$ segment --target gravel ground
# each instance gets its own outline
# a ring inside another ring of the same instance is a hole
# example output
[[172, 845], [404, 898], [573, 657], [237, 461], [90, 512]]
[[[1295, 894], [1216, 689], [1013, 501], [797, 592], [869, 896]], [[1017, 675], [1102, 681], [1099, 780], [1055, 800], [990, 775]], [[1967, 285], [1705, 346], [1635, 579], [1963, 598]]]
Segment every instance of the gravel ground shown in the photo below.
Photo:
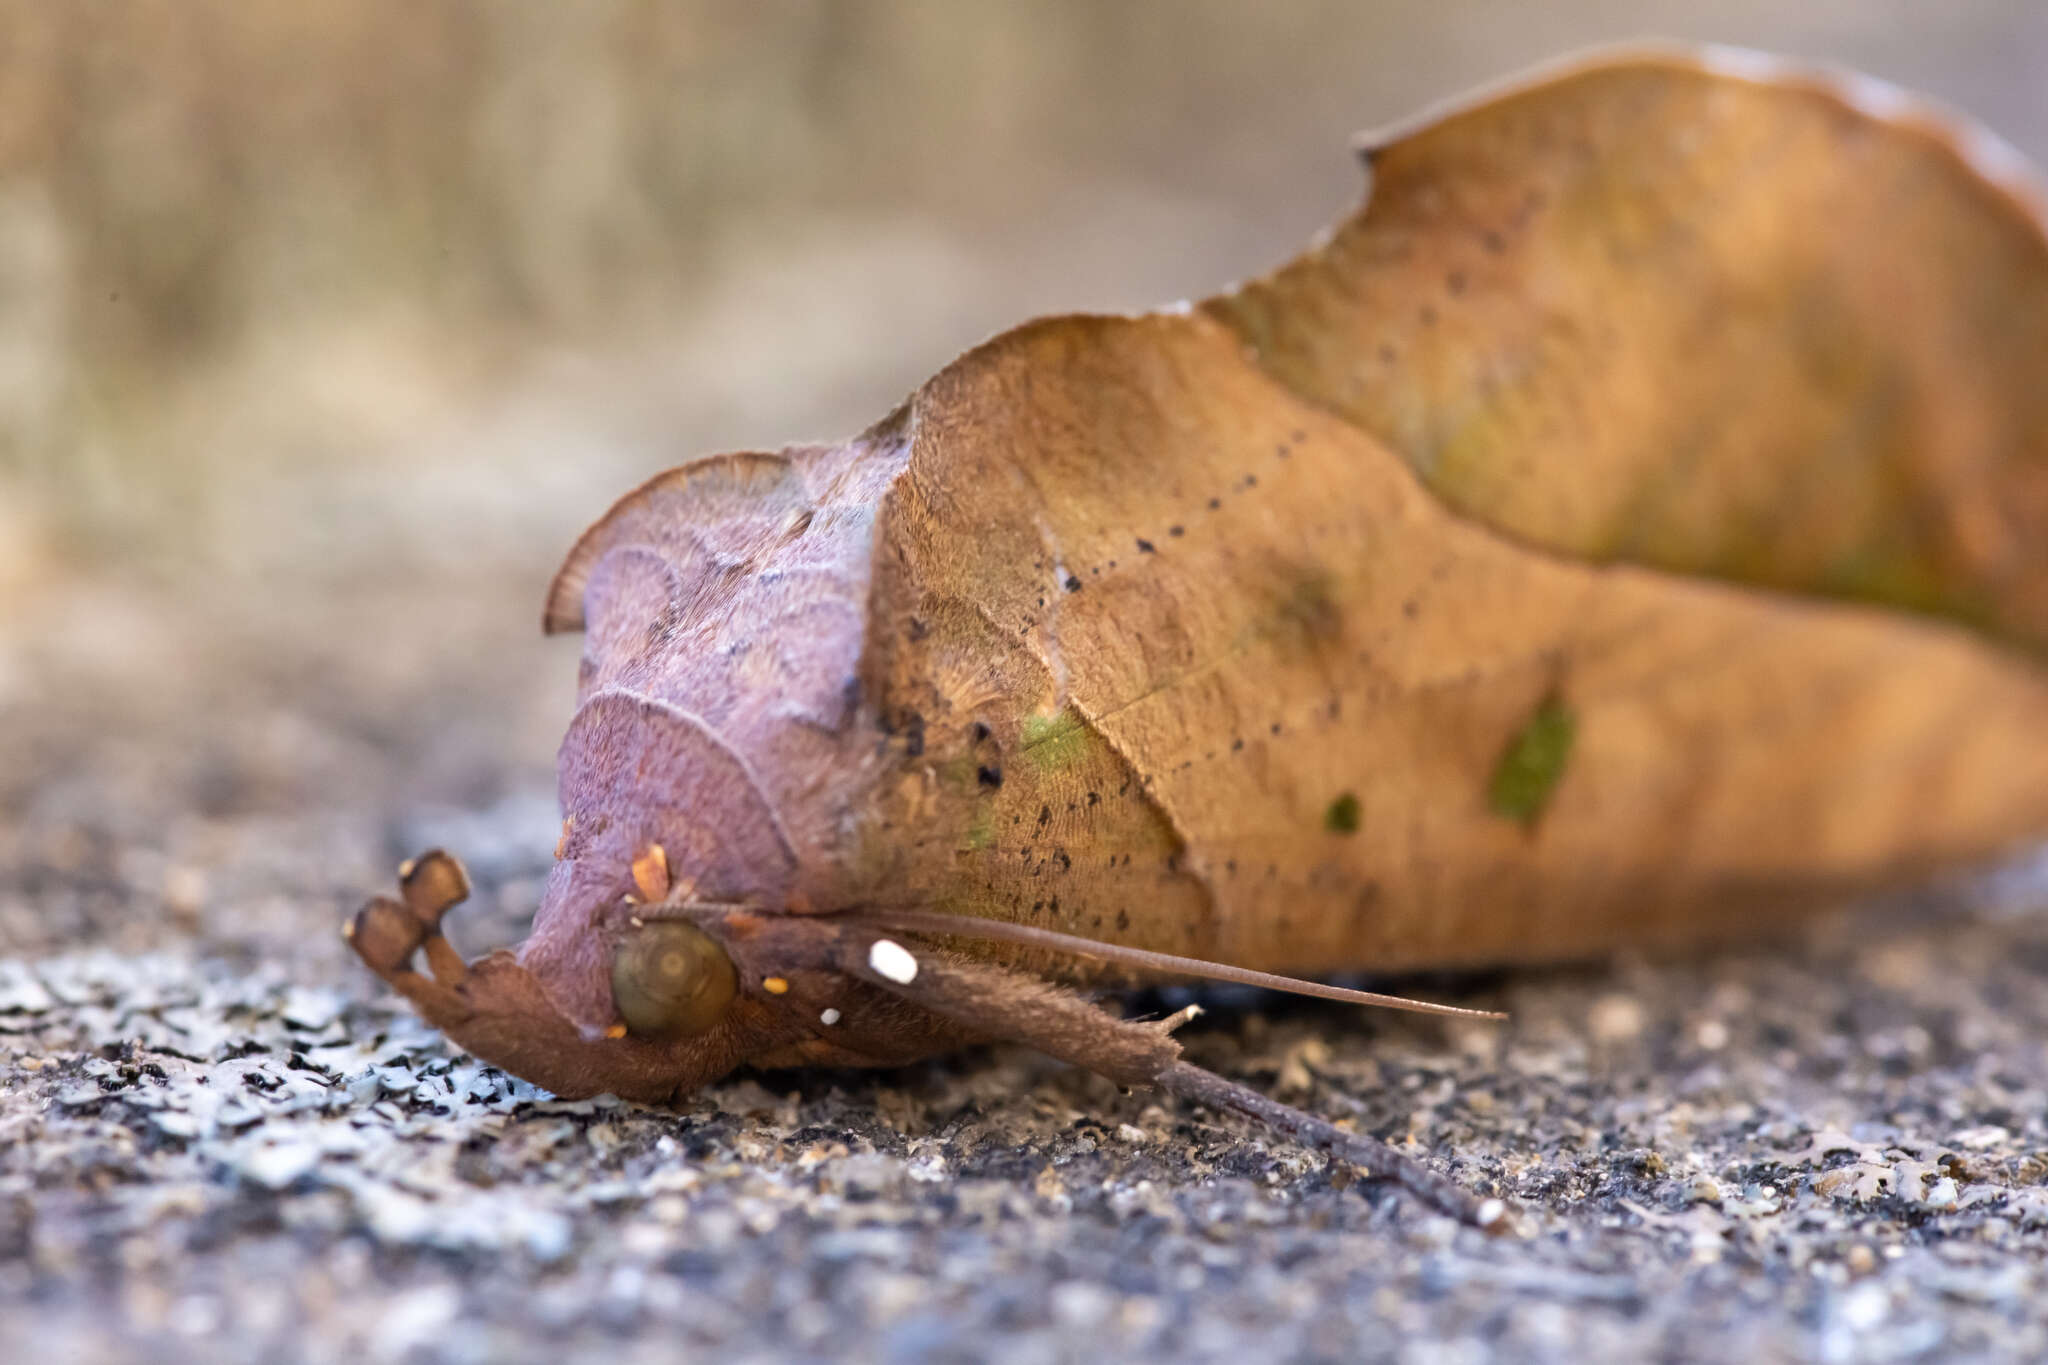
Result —
[[[1202, 8], [1162, 47], [1120, 6], [1108, 38], [1031, 14], [946, 47], [852, 24], [716, 71], [703, 143], [669, 219], [640, 220], [642, 160], [589, 155], [616, 106], [602, 62], [536, 28], [535, 86], [476, 90], [481, 123], [431, 79], [387, 142], [342, 135], [265, 181], [270, 91], [325, 86], [308, 71], [252, 81], [193, 76], [147, 27], [116, 14], [80, 50], [116, 55], [100, 104], [53, 101], [42, 182], [0, 192], [0, 748], [0, 1362], [198, 1361], [949, 1360], [2037, 1360], [2048, 1351], [2048, 868], [1865, 910], [1713, 956], [1407, 985], [1514, 1015], [1505, 1026], [1460, 1026], [1235, 994], [1182, 1034], [1197, 1062], [1392, 1141], [1520, 1211], [1512, 1238], [1466, 1230], [1240, 1121], [1112, 1086], [1020, 1050], [977, 1051], [899, 1072], [740, 1075], [676, 1113], [552, 1099], [450, 1050], [355, 962], [336, 930], [407, 854], [442, 843], [466, 859], [480, 892], [450, 926], [468, 953], [517, 938], [557, 834], [550, 755], [571, 706], [576, 646], [532, 636], [552, 558], [612, 494], [691, 453], [855, 430], [965, 343], [1037, 311], [1152, 304], [1266, 266], [1352, 199], [1343, 134], [1577, 43], [1653, 31], [1703, 34], [1865, 66], [1969, 107], [2040, 160], [2048, 145], [2039, 0], [1585, 3], [1523, 7], [1432, 3]], [[406, 242], [415, 221], [472, 226], [451, 257], [508, 274], [518, 316], [607, 261], [617, 225], [683, 240], [695, 284], [607, 342], [483, 327], [380, 275], [334, 273], [356, 247], [336, 185], [399, 216], [363, 220], [362, 241]], [[219, 241], [221, 315], [268, 306], [271, 321], [210, 360], [166, 281], [171, 324], [107, 360], [131, 315], [106, 270]], [[383, 171], [401, 169], [506, 157], [504, 202], [427, 194], [496, 180]], [[93, 107], [107, 120], [97, 182], [66, 132]], [[191, 126], [149, 120], [200, 93], [223, 101]], [[971, 54], [987, 52], [1024, 74], [984, 88]], [[501, 114], [530, 107], [540, 139], [504, 138]]]
[[[15, 601], [25, 638], [69, 643], [6, 658], [27, 725], [0, 727], [0, 1351], [54, 1360], [515, 1360], [601, 1350], [622, 1361], [673, 1357], [1063, 1360], [1114, 1354], [1200, 1359], [2030, 1359], [2048, 1354], [2048, 922], [2037, 876], [1890, 905], [1809, 926], [1797, 939], [1680, 963], [1632, 963], [1423, 986], [1514, 1014], [1507, 1026], [1453, 1026], [1253, 995], [1228, 998], [1188, 1034], [1196, 1060], [1409, 1147], [1472, 1187], [1518, 1201], [1522, 1235], [1495, 1239], [1459, 1227], [1239, 1121], [1114, 1087], [1018, 1050], [972, 1053], [896, 1073], [765, 1073], [710, 1088], [682, 1114], [551, 1099], [452, 1050], [354, 964], [334, 930], [403, 853], [440, 841], [465, 853], [480, 885], [454, 932], [468, 951], [517, 936], [553, 838], [543, 734], [559, 721], [558, 664], [495, 597], [431, 599], [413, 583], [332, 591], [318, 638], [289, 632], [286, 608], [213, 604], [210, 628], [192, 627], [189, 588], [74, 584]], [[36, 628], [35, 614], [102, 621], [102, 646]], [[90, 679], [124, 677], [118, 707]]]

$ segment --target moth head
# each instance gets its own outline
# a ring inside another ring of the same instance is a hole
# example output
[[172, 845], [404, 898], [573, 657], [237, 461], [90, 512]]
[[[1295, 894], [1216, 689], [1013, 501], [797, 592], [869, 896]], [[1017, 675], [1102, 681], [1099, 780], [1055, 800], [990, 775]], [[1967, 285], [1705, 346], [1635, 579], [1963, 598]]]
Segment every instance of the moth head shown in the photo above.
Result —
[[643, 919], [621, 891], [611, 893], [619, 914], [604, 914], [563, 953], [500, 950], [466, 963], [441, 931], [441, 917], [468, 894], [468, 879], [454, 858], [436, 851], [404, 865], [398, 898], [378, 897], [363, 908], [344, 930], [359, 956], [431, 1023], [478, 1057], [567, 1098], [607, 1092], [650, 1103], [666, 1103], [721, 1076], [787, 1034], [774, 1015], [738, 990], [738, 969], [715, 933], [682, 919]]
[[865, 949], [820, 916], [653, 898], [649, 854], [603, 869], [595, 858], [559, 865], [534, 935], [519, 947], [465, 962], [441, 932], [440, 918], [469, 892], [467, 878], [456, 859], [436, 851], [405, 865], [398, 898], [377, 897], [344, 930], [359, 956], [433, 1025], [475, 1056], [570, 1099], [605, 1092], [648, 1103], [669, 1104], [745, 1063], [846, 1065], [902, 1063], [965, 1040], [957, 1027], [866, 979]]

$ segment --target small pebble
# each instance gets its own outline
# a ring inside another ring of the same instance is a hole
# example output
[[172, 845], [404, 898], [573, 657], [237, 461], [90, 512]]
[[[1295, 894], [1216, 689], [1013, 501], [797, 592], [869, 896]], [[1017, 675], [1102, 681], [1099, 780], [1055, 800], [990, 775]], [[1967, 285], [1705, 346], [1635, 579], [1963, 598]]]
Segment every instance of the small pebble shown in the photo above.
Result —
[[1626, 1042], [1642, 1034], [1645, 1022], [1642, 1006], [1633, 995], [1614, 993], [1601, 996], [1588, 1012], [1588, 1030], [1596, 1041], [1610, 1045]]

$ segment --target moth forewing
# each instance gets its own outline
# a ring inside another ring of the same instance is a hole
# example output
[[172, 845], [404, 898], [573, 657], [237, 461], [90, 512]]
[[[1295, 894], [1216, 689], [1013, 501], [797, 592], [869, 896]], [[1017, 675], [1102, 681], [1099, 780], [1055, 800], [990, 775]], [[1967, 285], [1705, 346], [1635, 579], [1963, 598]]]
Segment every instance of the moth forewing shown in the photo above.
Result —
[[1298, 261], [1228, 294], [1158, 315], [1045, 319], [994, 338], [943, 369], [882, 423], [846, 443], [698, 460], [630, 493], [578, 542], [548, 596], [547, 629], [584, 632], [579, 707], [561, 750], [562, 844], [529, 940], [465, 968], [438, 928], [463, 881], [428, 859], [352, 926], [364, 960], [468, 1048], [556, 1090], [663, 1100], [742, 1063], [884, 1064], [970, 1042], [1012, 1037], [1111, 1075], [1245, 1112], [1453, 1204], [1421, 1171], [1180, 1060], [1168, 1024], [1119, 1021], [1076, 992], [1187, 970], [1304, 976], [1546, 961], [1737, 936], [1882, 882], [1989, 855], [2048, 830], [2048, 385], [2048, 249], [2037, 204], [1989, 139], [1870, 87], [1716, 52], [1622, 56], [1551, 72], [1373, 144], [1368, 202]]

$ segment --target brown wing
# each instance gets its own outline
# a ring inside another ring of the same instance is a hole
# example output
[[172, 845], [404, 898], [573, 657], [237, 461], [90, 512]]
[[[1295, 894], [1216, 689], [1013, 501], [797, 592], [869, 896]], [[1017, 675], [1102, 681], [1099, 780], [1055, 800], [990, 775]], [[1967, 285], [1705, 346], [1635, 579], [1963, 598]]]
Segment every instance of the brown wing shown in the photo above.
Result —
[[2048, 645], [2048, 250], [2037, 197], [2021, 160], [1989, 134], [1869, 78], [1809, 73], [1758, 55], [1709, 52], [1597, 62], [1453, 112], [1366, 150], [1373, 178], [1368, 202], [1320, 248], [1207, 308], [1241, 335], [1277, 382], [1385, 441], [1452, 507], [1511, 535], [1582, 559], [1639, 563], [1744, 582], [1938, 612], [2038, 648]]

